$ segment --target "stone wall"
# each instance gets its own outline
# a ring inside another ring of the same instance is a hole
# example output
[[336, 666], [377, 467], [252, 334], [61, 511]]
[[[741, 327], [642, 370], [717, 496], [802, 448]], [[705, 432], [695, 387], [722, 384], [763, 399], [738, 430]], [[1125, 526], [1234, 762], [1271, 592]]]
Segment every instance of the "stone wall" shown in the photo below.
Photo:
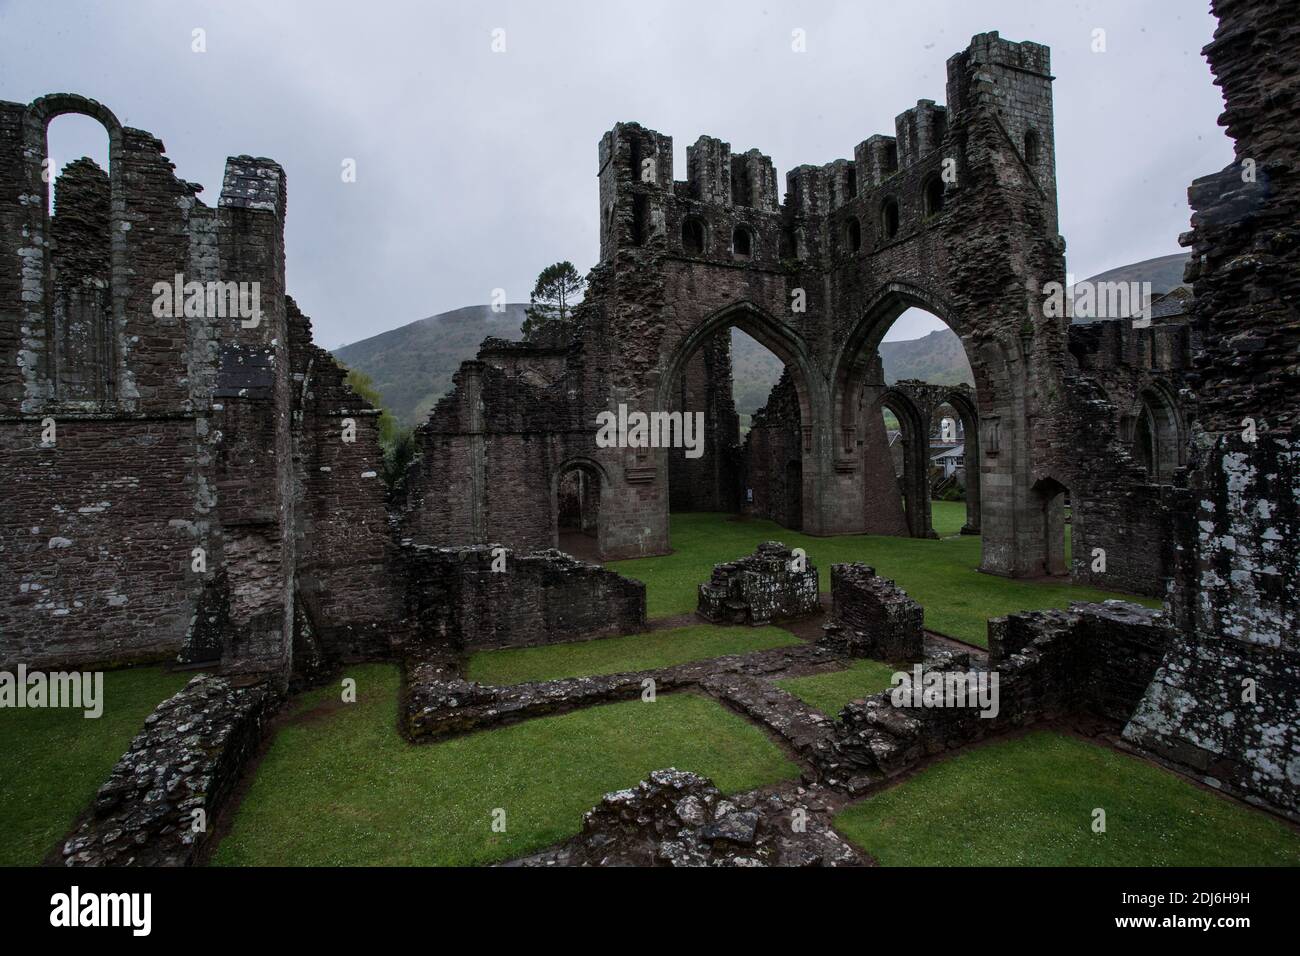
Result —
[[892, 581], [878, 576], [873, 568], [862, 564], [833, 564], [831, 569], [832, 619], [827, 625], [824, 641], [852, 655], [893, 662], [920, 661], [924, 655], [923, 609]]
[[63, 862], [69, 866], [171, 866], [192, 864], [261, 739], [265, 723], [279, 698], [267, 683], [243, 683], [219, 676], [200, 676], [156, 708], [97, 793], [89, 816], [62, 846]]
[[[420, 456], [408, 472], [399, 508], [402, 535], [419, 543], [442, 546], [501, 542], [520, 549], [543, 549], [557, 546], [557, 483], [563, 469], [574, 462], [591, 463], [596, 451], [596, 409], [586, 397], [583, 358], [570, 350], [488, 339], [476, 360], [464, 363], [454, 377], [454, 390], [443, 398], [416, 433]], [[615, 517], [605, 518], [609, 482], [602, 468], [592, 465], [592, 475], [602, 483], [597, 538], [603, 552]]]
[[1205, 52], [1224, 96], [1226, 110], [1219, 120], [1235, 143], [1236, 159], [1230, 166], [1191, 184], [1192, 230], [1181, 238], [1193, 253], [1185, 277], [1193, 283], [1192, 327], [1199, 340], [1188, 381], [1198, 394], [1186, 479], [1175, 526], [1175, 564], [1169, 604], [1180, 633], [1126, 736], [1149, 752], [1290, 814], [1297, 812], [1300, 756], [1296, 722], [1300, 652], [1296, 639], [1300, 624], [1300, 454], [1296, 446], [1300, 414], [1300, 297], [1300, 125], [1293, 64], [1300, 56], [1300, 18], [1285, 0], [1215, 0], [1212, 5], [1220, 24]]
[[803, 431], [801, 426], [798, 399], [789, 370], [784, 370], [765, 405], [755, 413], [742, 451], [744, 496], [741, 510], [749, 516], [767, 519], [792, 530], [802, 530], [802, 475]]
[[[988, 474], [981, 518], [984, 570], [1007, 575], [1037, 574], [1043, 566], [1044, 514], [1031, 489], [1069, 443], [1056, 426], [1065, 358], [1065, 322], [1046, 316], [1026, 288], [1064, 279], [1063, 243], [1057, 233], [1050, 57], [1045, 46], [981, 34], [947, 63], [947, 107], [923, 99], [896, 117], [894, 136], [873, 135], [853, 149], [853, 157], [788, 172], [785, 203], [778, 203], [776, 173], [768, 156], [703, 135], [687, 149], [687, 179], [674, 182], [672, 138], [634, 123], [619, 123], [601, 138], [597, 153], [601, 255], [577, 315], [581, 331], [563, 387], [513, 385], [527, 374], [486, 355], [462, 369], [460, 392], [434, 412], [423, 434], [428, 474], [410, 501], [409, 534], [428, 543], [499, 540], [527, 548], [546, 545], [554, 476], [565, 455], [588, 455], [602, 474], [600, 552], [606, 559], [667, 553], [669, 502], [698, 497], [695, 482], [666, 448], [595, 448], [588, 435], [596, 414], [621, 406], [647, 413], [671, 409], [692, 386], [702, 348], [732, 327], [741, 328], [786, 364], [799, 413], [797, 448], [787, 423], [760, 433], [750, 441], [749, 467], [755, 512], [816, 535], [873, 531], [868, 504], [885, 469], [881, 431], [859, 401], [884, 332], [908, 306], [927, 307], [961, 335], [975, 374], [979, 417], [997, 423], [980, 472]], [[513, 388], [519, 424], [497, 428], [475, 418], [480, 404], [488, 418]], [[688, 481], [689, 496], [673, 490], [673, 481]], [[511, 493], [493, 500], [492, 489], [505, 485]], [[435, 449], [454, 464], [432, 464]]]
[[941, 654], [924, 662], [921, 674], [952, 675], [960, 680], [966, 700], [964, 707], [940, 694], [944, 706], [894, 706], [891, 690], [846, 705], [836, 724], [833, 737], [819, 744], [814, 760], [826, 783], [857, 794], [913, 767], [923, 758], [964, 746], [989, 736], [1046, 721], [1085, 714], [1106, 720], [1118, 728], [1133, 713], [1173, 635], [1161, 614], [1131, 603], [1109, 601], [1102, 604], [1074, 604], [1069, 611], [1025, 612], [990, 621], [989, 673], [998, 675], [997, 713], [986, 716], [972, 703], [969, 688], [982, 669], [972, 670], [968, 655]]
[[[332, 360], [310, 342], [310, 325], [284, 292], [284, 238], [287, 196], [285, 172], [270, 159], [248, 156], [229, 157], [217, 207], [199, 200], [200, 187], [177, 177], [159, 139], [122, 125], [104, 105], [78, 96], [54, 93], [28, 104], [0, 103], [0, 252], [11, 267], [0, 269], [0, 479], [10, 491], [0, 522], [0, 665], [113, 664], [175, 655], [287, 681], [298, 595], [309, 605], [326, 648], [375, 646], [381, 623], [400, 618], [400, 595], [391, 591], [390, 546], [373, 412], [349, 392]], [[76, 160], [56, 179], [53, 216], [43, 175], [48, 122], [67, 112], [98, 119], [109, 137], [110, 170]], [[340, 421], [355, 409], [357, 442], [340, 442]], [[213, 293], [208, 283], [245, 284], [232, 300]], [[178, 277], [185, 285], [179, 310], [169, 289]], [[254, 306], [247, 316], [227, 307]]]
[[[310, 321], [288, 300], [295, 425], [295, 486], [298, 547], [295, 600], [308, 616], [321, 653], [328, 659], [386, 656], [395, 638], [395, 624], [403, 615], [403, 595], [399, 581], [398, 554], [390, 526], [378, 433], [379, 414], [346, 385], [346, 375], [329, 354], [312, 343]], [[348, 421], [356, 429], [355, 441], [343, 440]]]
[[542, 644], [593, 637], [635, 633], [646, 628], [645, 585], [555, 551], [520, 553], [490, 546], [443, 548], [407, 543], [402, 547], [409, 641], [404, 650], [441, 647], [461, 651]]
[[[1129, 319], [1072, 324], [1068, 348], [1078, 367], [1066, 379], [1070, 397], [1071, 429], [1076, 436], [1073, 465], [1066, 480], [1071, 492], [1074, 556], [1071, 574], [1076, 581], [1101, 588], [1165, 597], [1172, 574], [1174, 510], [1177, 506], [1173, 487], [1187, 461], [1188, 432], [1196, 409], [1189, 383], [1193, 354], [1200, 340], [1184, 321], [1135, 327]], [[1105, 551], [1104, 567], [1097, 564], [1094, 548]]]
[[805, 557], [796, 557], [793, 551], [779, 542], [762, 542], [753, 554], [731, 562], [715, 565], [710, 581], [699, 586], [698, 615], [715, 624], [745, 624], [757, 626], [800, 618], [820, 611], [817, 570]]

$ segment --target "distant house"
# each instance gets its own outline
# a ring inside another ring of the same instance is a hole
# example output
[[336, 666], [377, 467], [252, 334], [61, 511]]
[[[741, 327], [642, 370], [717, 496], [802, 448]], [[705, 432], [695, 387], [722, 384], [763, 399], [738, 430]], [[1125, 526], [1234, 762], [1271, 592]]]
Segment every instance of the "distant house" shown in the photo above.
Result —
[[964, 443], [954, 445], [948, 445], [937, 449], [932, 445], [930, 461], [933, 470], [941, 479], [946, 479], [956, 474], [959, 480], [964, 481]]

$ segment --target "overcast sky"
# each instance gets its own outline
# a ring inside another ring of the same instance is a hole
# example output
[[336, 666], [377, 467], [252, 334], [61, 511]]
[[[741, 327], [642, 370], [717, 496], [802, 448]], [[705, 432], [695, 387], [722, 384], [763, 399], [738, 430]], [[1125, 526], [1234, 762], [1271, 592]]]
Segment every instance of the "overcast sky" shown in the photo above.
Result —
[[[500, 2], [85, 0], [0, 0], [0, 98], [25, 102], [48, 92], [77, 92], [105, 102], [123, 122], [161, 137], [180, 177], [204, 184], [203, 200], [216, 204], [226, 156], [243, 153], [272, 157], [286, 167], [288, 182], [288, 289], [313, 319], [318, 343], [330, 349], [435, 313], [487, 301], [495, 287], [524, 302], [541, 267], [564, 258], [586, 271], [598, 256], [597, 141], [617, 121], [637, 121], [674, 137], [676, 178], [685, 179], [685, 148], [704, 132], [772, 156], [782, 185], [790, 167], [852, 157], [854, 145], [875, 133], [894, 133], [893, 118], [921, 98], [945, 101], [946, 60], [984, 30], [1052, 47], [1059, 198], [1069, 269], [1079, 279], [1120, 264], [1179, 251], [1176, 235], [1188, 227], [1187, 184], [1231, 161], [1231, 144], [1215, 123], [1223, 103], [1200, 52], [1215, 27], [1206, 0], [934, 0], [783, 3], [700, 0]], [[87, 153], [106, 165], [106, 138], [94, 122], [65, 116], [51, 125], [51, 151], [60, 164]], [[912, 337], [929, 327], [924, 321], [896, 328], [889, 338]], [[356, 160], [357, 182], [344, 184], [340, 172], [345, 158]], [[807, 52], [791, 52], [791, 31], [806, 30]], [[1106, 30], [1106, 52], [1092, 53], [1093, 29]], [[192, 52], [194, 29], [206, 33], [206, 53]], [[505, 53], [492, 52], [493, 30], [504, 29]]]

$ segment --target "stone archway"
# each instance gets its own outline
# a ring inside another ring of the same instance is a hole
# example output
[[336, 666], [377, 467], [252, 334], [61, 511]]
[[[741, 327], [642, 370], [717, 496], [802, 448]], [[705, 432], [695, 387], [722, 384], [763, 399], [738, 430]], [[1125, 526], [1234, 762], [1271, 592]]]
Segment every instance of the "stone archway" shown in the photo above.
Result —
[[[823, 479], [815, 449], [815, 436], [826, 427], [824, 389], [814, 356], [798, 332], [753, 303], [738, 302], [711, 313], [682, 338], [672, 350], [659, 377], [655, 397], [655, 410], [672, 411], [679, 381], [694, 356], [713, 338], [734, 328], [740, 329], [779, 358], [785, 366], [795, 391], [800, 422], [801, 454], [797, 469], [785, 468], [782, 483], [786, 487], [792, 479], [799, 482], [798, 489], [784, 488], [784, 509], [798, 508], [798, 519], [791, 518], [790, 525], [816, 535], [822, 526]], [[662, 472], [664, 482], [672, 481], [665, 467]]]
[[1138, 405], [1133, 414], [1133, 432], [1130, 445], [1134, 459], [1144, 467], [1154, 483], [1169, 484], [1175, 470], [1186, 462], [1186, 429], [1170, 387], [1165, 383], [1155, 380], [1140, 391]]
[[583, 560], [599, 561], [603, 558], [602, 537], [605, 528], [601, 506], [603, 489], [607, 482], [604, 471], [598, 463], [586, 458], [575, 458], [564, 462], [555, 470], [551, 490], [554, 546]]
[[[1017, 565], [1016, 534], [1024, 516], [1016, 516], [1014, 495], [996, 495], [991, 529], [986, 520], [985, 483], [990, 472], [995, 487], [1014, 490], [1011, 473], [1019, 469], [1027, 487], [1027, 455], [1004, 452], [1015, 449], [1022, 434], [1021, 391], [1009, 369], [1004, 350], [992, 336], [985, 336], [979, 348], [972, 347], [972, 331], [944, 299], [916, 285], [894, 282], [884, 285], [847, 336], [837, 357], [832, 379], [836, 433], [840, 436], [838, 472], [856, 475], [861, 485], [853, 492], [863, 496], [871, 485], [872, 461], [858, 452], [866, 446], [867, 413], [875, 408], [884, 389], [879, 369], [874, 367], [879, 344], [892, 323], [909, 308], [921, 308], [943, 321], [961, 340], [976, 383], [974, 393], [962, 388], [926, 386], [925, 410], [909, 395], [910, 404], [925, 416], [941, 403], [950, 404], [960, 417], [966, 434], [967, 520], [962, 532], [983, 535], [982, 570], [1003, 574], [1031, 573]], [[908, 534], [933, 537], [930, 503], [919, 487], [924, 479], [926, 459], [923, 448], [908, 453], [921, 457], [912, 467], [922, 478], [916, 489], [905, 487], [905, 498], [924, 503], [908, 512], [925, 512], [924, 522], [919, 514], [908, 514]], [[986, 417], [993, 423], [991, 434], [986, 434], [980, 423]], [[868, 398], [858, 403], [853, 397], [864, 392]]]

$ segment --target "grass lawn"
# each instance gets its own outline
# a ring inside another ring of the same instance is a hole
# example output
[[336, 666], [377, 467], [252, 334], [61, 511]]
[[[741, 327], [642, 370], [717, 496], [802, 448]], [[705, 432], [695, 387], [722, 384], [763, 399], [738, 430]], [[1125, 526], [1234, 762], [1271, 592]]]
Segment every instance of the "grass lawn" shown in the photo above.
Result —
[[[296, 703], [295, 712], [321, 711], [281, 727], [212, 862], [229, 865], [463, 865], [487, 863], [538, 850], [578, 832], [582, 814], [607, 792], [634, 785], [655, 769], [671, 766], [708, 775], [723, 791], [738, 792], [797, 776], [798, 770], [763, 732], [709, 698], [686, 693], [660, 695], [654, 703], [629, 701], [538, 719], [434, 744], [414, 745], [402, 741], [395, 729], [399, 672], [393, 665], [364, 665], [347, 672], [357, 680], [357, 703], [337, 706], [338, 686], [309, 692]], [[492, 813], [497, 807], [506, 810], [506, 833], [492, 832]]]
[[[1133, 757], [1058, 733], [1039, 731], [970, 750], [932, 766], [900, 784], [839, 813], [834, 824], [847, 837], [886, 865], [1189, 866], [1232, 865], [1300, 865], [1300, 836], [1279, 821], [1198, 788], [1178, 776]], [[1092, 832], [1093, 808], [1105, 809], [1105, 833]]]
[[835, 718], [848, 702], [865, 698], [890, 687], [892, 676], [897, 669], [892, 665], [862, 658], [844, 670], [775, 681], [777, 686], [793, 694], [831, 718]]
[[153, 708], [183, 687], [194, 674], [167, 673], [156, 667], [105, 672], [103, 712], [99, 718], [87, 719], [81, 709], [0, 709], [0, 866], [37, 866], [90, 802]]
[[501, 685], [667, 667], [672, 665], [733, 654], [746, 653], [800, 643], [792, 633], [777, 627], [718, 626], [703, 624], [638, 634], [537, 647], [482, 651], [472, 655], [467, 668], [467, 678], [491, 685]]
[[[987, 619], [1020, 610], [1067, 607], [1070, 602], [1123, 598], [1158, 608], [1158, 601], [1061, 583], [1010, 579], [979, 573], [980, 541], [978, 535], [939, 540], [864, 535], [818, 538], [791, 531], [767, 520], [730, 520], [732, 516], [713, 513], [688, 513], [671, 515], [671, 543], [676, 552], [665, 556], [609, 562], [606, 567], [647, 583], [647, 612], [651, 619], [690, 612], [697, 606], [697, 585], [709, 578], [714, 564], [752, 553], [759, 542], [772, 539], [803, 548], [819, 569], [822, 591], [829, 591], [830, 564], [856, 561], [869, 564], [902, 587], [925, 608], [925, 625], [932, 630], [982, 647], [987, 646]], [[953, 532], [964, 522], [965, 504], [960, 502], [934, 502], [934, 521], [938, 533]]]

